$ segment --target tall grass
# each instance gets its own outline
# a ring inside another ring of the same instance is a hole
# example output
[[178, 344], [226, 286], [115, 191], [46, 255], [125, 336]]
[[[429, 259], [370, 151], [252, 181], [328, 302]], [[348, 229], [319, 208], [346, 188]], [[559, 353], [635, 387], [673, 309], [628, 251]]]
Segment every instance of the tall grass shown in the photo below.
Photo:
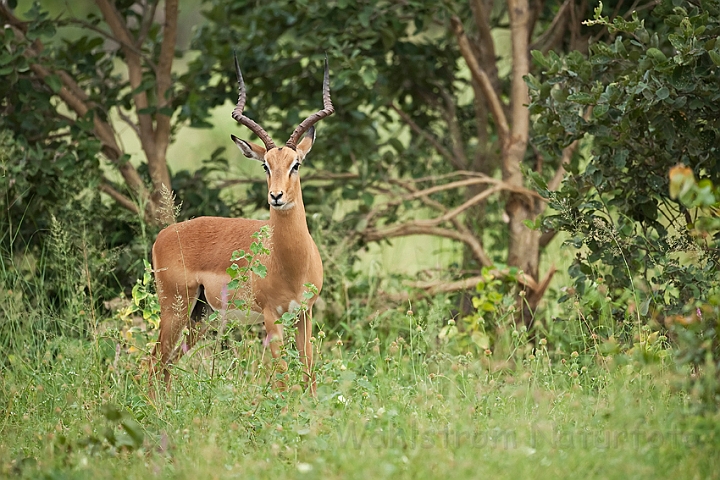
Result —
[[[315, 330], [318, 396], [312, 399], [301, 387], [301, 369], [291, 362], [287, 391], [272, 387], [277, 374], [256, 328], [236, 328], [221, 339], [209, 336], [174, 367], [172, 389], [150, 402], [145, 358], [154, 332], [139, 318], [124, 318], [96, 306], [93, 274], [82, 249], [58, 232], [55, 252], [42, 252], [32, 268], [24, 266], [30, 256], [4, 254], [0, 279], [0, 340], [3, 351], [0, 380], [0, 477], [55, 478], [310, 478], [575, 478], [717, 478], [720, 474], [720, 417], [693, 415], [692, 398], [677, 386], [686, 374], [674, 365], [668, 340], [633, 326], [635, 338], [624, 348], [611, 340], [623, 327], [616, 324], [609, 305], [600, 309], [600, 336], [585, 317], [583, 300], [595, 304], [606, 300], [589, 296], [564, 310], [562, 318], [545, 326], [534, 345], [521, 327], [516, 330], [510, 310], [494, 312], [492, 342], [487, 349], [479, 347], [443, 298], [408, 306], [344, 297], [348, 309], [342, 324], [331, 330], [321, 323]], [[30, 301], [48, 286], [40, 266], [65, 244], [65, 302]]]

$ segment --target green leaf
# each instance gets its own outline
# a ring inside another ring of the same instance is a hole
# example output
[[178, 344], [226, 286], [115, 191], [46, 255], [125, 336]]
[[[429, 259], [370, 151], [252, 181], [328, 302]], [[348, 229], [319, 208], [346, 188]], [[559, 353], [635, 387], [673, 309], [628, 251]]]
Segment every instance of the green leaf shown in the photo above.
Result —
[[267, 274], [267, 269], [264, 265], [260, 264], [256, 265], [254, 265], [251, 270], [254, 273], [259, 277], [264, 279]]
[[44, 78], [45, 83], [52, 89], [54, 93], [58, 93], [61, 89], [62, 87], [62, 83], [60, 79], [57, 75], [53, 74], [49, 75]]
[[647, 51], [647, 55], [656, 63], [661, 63], [667, 61], [667, 58], [663, 52], [656, 48], [649, 48]]
[[397, 151], [397, 153], [401, 154], [404, 152], [405, 148], [402, 143], [401, 141], [394, 137], [391, 137], [388, 141], [393, 148]]
[[575, 93], [568, 96], [567, 99], [569, 101], [578, 103], [584, 105], [588, 105], [596, 103], [596, 98], [594, 95], [582, 92], [578, 92], [580, 93]]
[[529, 74], [524, 77], [523, 77], [526, 83], [531, 90], [539, 91], [541, 87], [541, 83], [531, 74]]
[[716, 66], [720, 66], [720, 53], [717, 49], [713, 49], [708, 51], [708, 54], [713, 62]]
[[138, 448], [142, 446], [144, 438], [144, 433], [141, 426], [138, 422], [130, 418], [128, 418], [121, 422], [122, 427], [132, 440], [132, 446]]
[[123, 412], [119, 408], [114, 405], [110, 404], [106, 404], [101, 407], [101, 411], [105, 418], [111, 421], [118, 421], [123, 417]]
[[546, 68], [550, 66], [550, 61], [545, 57], [541, 51], [537, 50], [533, 50], [532, 49], [531, 54], [536, 63], [540, 65], [541, 66]]
[[607, 104], [598, 104], [593, 108], [592, 113], [593, 118], [598, 119], [602, 118], [608, 111], [609, 109], [609, 105]]

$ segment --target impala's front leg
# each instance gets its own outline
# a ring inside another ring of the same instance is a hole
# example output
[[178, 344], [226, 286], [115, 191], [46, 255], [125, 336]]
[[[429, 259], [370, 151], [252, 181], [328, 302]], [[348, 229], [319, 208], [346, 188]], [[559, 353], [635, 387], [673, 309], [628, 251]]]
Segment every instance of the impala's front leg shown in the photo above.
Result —
[[300, 359], [304, 366], [304, 380], [308, 386], [312, 395], [316, 397], [316, 383], [315, 374], [313, 370], [313, 347], [311, 342], [312, 334], [312, 311], [300, 312], [300, 318], [296, 325], [297, 332], [296, 335], [296, 342]]
[[282, 324], [276, 323], [279, 317], [270, 307], [263, 310], [264, 322], [266, 333], [264, 344], [267, 348], [269, 346], [272, 356], [276, 363], [277, 367], [272, 370], [272, 380], [278, 389], [285, 390], [285, 381], [277, 380], [276, 374], [287, 372], [287, 362], [281, 358], [283, 341], [283, 329]]

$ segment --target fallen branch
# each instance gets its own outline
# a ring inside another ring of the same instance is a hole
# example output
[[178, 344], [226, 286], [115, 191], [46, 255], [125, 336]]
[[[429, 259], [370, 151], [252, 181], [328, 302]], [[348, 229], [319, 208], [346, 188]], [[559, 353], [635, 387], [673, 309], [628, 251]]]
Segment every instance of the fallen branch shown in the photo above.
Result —
[[[447, 280], [419, 281], [415, 282], [405, 282], [407, 286], [423, 290], [429, 295], [435, 295], [441, 293], [450, 293], [470, 289], [474, 289], [479, 282], [488, 280], [485, 276], [475, 276], [460, 280], [448, 282]], [[517, 283], [530, 290], [534, 291], [538, 289], [538, 283], [530, 276], [521, 272], [515, 276]], [[488, 272], [495, 277], [502, 278], [510, 276], [510, 269], [493, 269]]]

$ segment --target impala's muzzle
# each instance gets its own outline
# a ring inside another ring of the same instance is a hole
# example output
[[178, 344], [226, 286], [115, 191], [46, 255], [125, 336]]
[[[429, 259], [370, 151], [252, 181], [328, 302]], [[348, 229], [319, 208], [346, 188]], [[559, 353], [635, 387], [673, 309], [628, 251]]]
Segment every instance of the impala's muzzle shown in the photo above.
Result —
[[281, 197], [283, 197], [283, 193], [282, 191], [276, 194], [272, 192], [269, 192], [269, 200], [270, 205], [277, 208], [281, 208], [286, 204], [285, 200]]

